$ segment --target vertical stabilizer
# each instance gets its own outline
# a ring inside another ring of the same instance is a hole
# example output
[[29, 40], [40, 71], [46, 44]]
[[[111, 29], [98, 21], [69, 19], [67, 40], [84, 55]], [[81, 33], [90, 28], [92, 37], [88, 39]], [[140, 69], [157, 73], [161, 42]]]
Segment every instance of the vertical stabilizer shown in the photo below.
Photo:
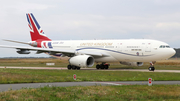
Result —
[[31, 40], [34, 41], [50, 41], [52, 40], [48, 38], [44, 33], [39, 24], [35, 18], [32, 13], [27, 13], [29, 14], [26, 14], [28, 22], [28, 25], [30, 29]]

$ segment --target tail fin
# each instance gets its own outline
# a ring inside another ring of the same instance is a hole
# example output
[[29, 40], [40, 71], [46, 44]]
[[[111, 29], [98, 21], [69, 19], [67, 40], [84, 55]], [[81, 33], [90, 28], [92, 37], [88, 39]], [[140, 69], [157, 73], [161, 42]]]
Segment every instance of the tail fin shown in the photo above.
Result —
[[46, 36], [40, 26], [35, 18], [32, 13], [27, 13], [29, 14], [26, 14], [28, 22], [28, 25], [30, 29], [31, 40], [34, 41], [39, 41], [37, 40], [42, 41], [50, 41], [52, 40], [47, 37]]

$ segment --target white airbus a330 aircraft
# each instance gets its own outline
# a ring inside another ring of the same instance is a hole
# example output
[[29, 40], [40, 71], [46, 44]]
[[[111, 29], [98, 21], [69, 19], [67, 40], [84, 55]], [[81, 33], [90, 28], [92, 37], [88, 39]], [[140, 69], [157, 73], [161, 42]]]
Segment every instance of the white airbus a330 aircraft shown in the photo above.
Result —
[[109, 67], [109, 62], [120, 62], [121, 64], [133, 66], [142, 66], [144, 61], [145, 62], [150, 62], [151, 67], [150, 65], [149, 69], [150, 71], [155, 69], [154, 66], [155, 61], [169, 58], [175, 54], [175, 50], [168, 45], [167, 43], [155, 40], [145, 39], [140, 39], [108, 40], [79, 40], [69, 41], [65, 40], [53, 41], [46, 36], [35, 18], [32, 13], [29, 13], [25, 15], [27, 15], [28, 25], [30, 29], [30, 33], [32, 41], [26, 43], [17, 41], [7, 40], [5, 41], [8, 41], [31, 45], [32, 47], [23, 47], [9, 46], [1, 45], [0, 47], [11, 48], [13, 48], [18, 49], [17, 53], [22, 54], [29, 54], [31, 50], [32, 51], [37, 51], [37, 53], [47, 53], [50, 55], [60, 56], [62, 57], [66, 56], [70, 57], [69, 61], [69, 65], [66, 67], [69, 69], [79, 69], [82, 67], [91, 67], [96, 63], [97, 63], [96, 68], [99, 69], [108, 69]]

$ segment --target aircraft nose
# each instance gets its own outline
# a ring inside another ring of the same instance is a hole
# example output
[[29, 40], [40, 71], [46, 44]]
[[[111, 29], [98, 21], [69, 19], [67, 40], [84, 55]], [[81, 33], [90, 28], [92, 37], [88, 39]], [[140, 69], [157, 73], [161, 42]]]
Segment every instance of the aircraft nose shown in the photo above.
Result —
[[169, 52], [169, 54], [171, 57], [175, 55], [176, 51], [172, 48], [171, 49]]

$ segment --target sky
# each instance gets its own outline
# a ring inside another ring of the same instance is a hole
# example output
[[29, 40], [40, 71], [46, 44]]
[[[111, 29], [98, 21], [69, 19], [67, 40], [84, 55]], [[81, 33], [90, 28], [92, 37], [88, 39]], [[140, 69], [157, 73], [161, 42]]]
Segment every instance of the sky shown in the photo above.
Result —
[[[28, 24], [26, 17], [26, 13], [33, 13], [35, 17], [39, 23], [41, 27], [49, 38], [53, 40], [73, 40], [106, 39], [153, 39], [162, 41], [168, 43], [171, 47], [176, 48], [180, 48], [180, 0], [0, 0], [0, 45], [27, 46], [20, 44], [3, 41], [3, 39], [7, 39], [25, 42], [31, 41]], [[23, 55], [16, 53], [16, 49], [0, 48], [0, 57], [27, 57], [31, 56], [36, 57], [49, 57], [45, 54], [40, 54], [38, 55], [33, 52], [29, 55]]]

